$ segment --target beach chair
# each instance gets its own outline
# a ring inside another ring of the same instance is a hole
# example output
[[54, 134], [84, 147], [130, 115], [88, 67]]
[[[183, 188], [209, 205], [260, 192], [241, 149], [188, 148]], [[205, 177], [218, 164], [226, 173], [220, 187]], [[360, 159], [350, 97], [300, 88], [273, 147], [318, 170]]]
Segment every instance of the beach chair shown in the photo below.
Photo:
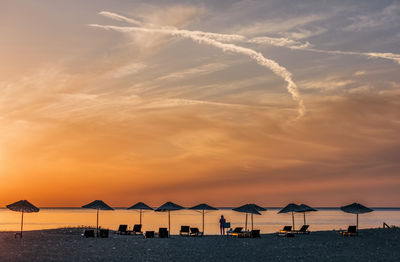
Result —
[[289, 233], [291, 237], [293, 233], [292, 230], [292, 226], [284, 226], [284, 228], [277, 233], [279, 237], [280, 236], [287, 236]]
[[198, 228], [194, 227], [196, 228], [190, 228], [190, 236], [196, 236], [194, 237], [199, 236], [203, 236], [203, 232], [200, 232]]
[[137, 235], [143, 234], [142, 230], [141, 232], [142, 225], [140, 224], [135, 224], [132, 231], [132, 234]]
[[159, 228], [158, 237], [161, 238], [166, 238], [170, 237], [168, 235], [168, 229], [166, 228]]
[[244, 228], [242, 227], [237, 227], [233, 230], [229, 230], [226, 232], [227, 236], [235, 236], [237, 237], [243, 233], [242, 229]]
[[128, 226], [126, 225], [119, 225], [119, 227], [117, 231], [116, 230], [116, 234], [123, 235], [128, 235], [129, 233], [128, 229], [127, 231]]
[[153, 232], [155, 231], [146, 231], [144, 236], [146, 237], [144, 238], [154, 238], [155, 233]]
[[85, 230], [83, 236], [86, 238], [93, 238], [95, 237], [95, 233], [94, 230]]
[[341, 231], [340, 234], [342, 236], [356, 236], [358, 235], [357, 228], [356, 226], [349, 226], [347, 230], [348, 231]]
[[99, 233], [99, 237], [102, 238], [108, 238], [109, 234], [109, 229], [100, 229]]
[[293, 231], [297, 234], [310, 234], [310, 231], [308, 231], [309, 225], [303, 225], [300, 229], [300, 230]]
[[180, 236], [189, 236], [190, 232], [190, 227], [188, 226], [181, 226], [180, 233], [179, 232]]
[[260, 230], [252, 230], [250, 236], [252, 238], [260, 238], [261, 237], [260, 234]]

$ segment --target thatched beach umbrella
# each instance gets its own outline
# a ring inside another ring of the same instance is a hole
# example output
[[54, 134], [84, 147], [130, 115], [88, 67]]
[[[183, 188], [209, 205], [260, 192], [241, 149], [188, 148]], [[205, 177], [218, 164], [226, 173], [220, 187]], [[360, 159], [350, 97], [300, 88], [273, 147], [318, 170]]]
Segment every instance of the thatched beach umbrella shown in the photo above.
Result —
[[302, 204], [299, 206], [300, 210], [301, 211], [296, 211], [302, 213], [303, 213], [304, 219], [304, 225], [306, 225], [306, 213], [308, 212], [312, 212], [319, 211], [305, 204]]
[[12, 211], [21, 212], [21, 230], [20, 235], [22, 238], [24, 213], [40, 212], [39, 211], [40, 209], [36, 207], [32, 204], [26, 200], [21, 200], [12, 204], [5, 206]]
[[364, 206], [362, 204], [356, 203], [354, 203], [346, 206], [342, 206], [340, 209], [345, 212], [348, 213], [356, 214], [356, 226], [358, 232], [358, 215], [361, 214], [370, 212], [374, 211], [374, 210]]
[[235, 208], [231, 209], [238, 212], [246, 213], [245, 229], [247, 232], [247, 215], [250, 214], [251, 214], [251, 228], [253, 231], [253, 214], [261, 215], [262, 214], [258, 212], [261, 211], [266, 211], [266, 209], [255, 204], [245, 204], [245, 205]]
[[292, 222], [293, 230], [295, 230], [294, 216], [294, 212], [298, 212], [301, 211], [300, 206], [296, 205], [298, 204], [291, 203], [289, 204], [277, 213], [279, 214], [280, 213], [291, 213], [292, 215]]
[[101, 200], [96, 200], [86, 205], [82, 206], [82, 208], [95, 209], [97, 210], [97, 223], [96, 225], [97, 233], [98, 235], [99, 229], [99, 210], [115, 210], [109, 206], [104, 202]]
[[126, 209], [131, 210], [139, 210], [140, 216], [140, 224], [142, 224], [142, 210], [152, 210], [154, 209], [144, 203], [143, 202], [139, 202], [134, 205]]
[[207, 210], [209, 211], [214, 210], [218, 210], [217, 208], [210, 206], [207, 204], [203, 203], [198, 205], [197, 205], [190, 208], [188, 209], [194, 210], [198, 210], [202, 211], [202, 230], [204, 236], [204, 219], [205, 211]]
[[166, 202], [161, 206], [154, 211], [159, 212], [168, 212], [168, 236], [170, 236], [170, 212], [173, 211], [184, 209], [183, 207], [174, 203], [170, 202]]

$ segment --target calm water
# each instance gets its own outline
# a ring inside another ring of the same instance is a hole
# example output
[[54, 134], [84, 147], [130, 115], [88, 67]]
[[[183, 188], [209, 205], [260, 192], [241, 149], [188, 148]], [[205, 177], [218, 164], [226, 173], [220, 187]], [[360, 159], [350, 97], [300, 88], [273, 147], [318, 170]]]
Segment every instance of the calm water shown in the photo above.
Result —
[[[29, 230], [79, 226], [83, 225], [88, 226], [96, 226], [96, 211], [83, 209], [50, 209], [42, 208], [39, 213], [24, 214], [24, 229]], [[307, 213], [306, 218], [311, 230], [321, 230], [344, 229], [349, 225], [355, 224], [355, 215], [345, 213], [337, 209], [321, 209], [317, 212]], [[259, 229], [264, 233], [271, 233], [276, 231], [285, 225], [291, 225], [291, 214], [276, 214], [280, 210], [275, 208], [270, 208], [260, 216], [254, 214], [254, 224], [255, 228]], [[114, 211], [100, 211], [100, 225], [105, 228], [117, 229], [119, 224], [128, 224], [131, 228], [134, 224], [139, 223], [139, 212], [131, 210], [117, 209]], [[386, 222], [387, 224], [400, 226], [400, 209], [378, 209], [371, 213], [360, 215], [360, 228], [382, 227], [382, 222]], [[217, 234], [219, 229], [219, 216], [224, 215], [228, 222], [231, 222], [232, 227], [244, 225], [245, 215], [228, 209], [222, 209], [205, 214], [205, 234]], [[187, 225], [201, 229], [201, 213], [189, 210], [175, 211], [171, 213], [171, 228], [172, 234], [178, 234], [181, 225]], [[143, 213], [143, 230], [156, 230], [160, 227], [167, 227], [168, 223], [167, 213], [162, 213], [150, 211]], [[19, 230], [20, 224], [21, 214], [7, 209], [0, 209], [0, 231]], [[303, 214], [295, 214], [295, 225], [303, 225]]]

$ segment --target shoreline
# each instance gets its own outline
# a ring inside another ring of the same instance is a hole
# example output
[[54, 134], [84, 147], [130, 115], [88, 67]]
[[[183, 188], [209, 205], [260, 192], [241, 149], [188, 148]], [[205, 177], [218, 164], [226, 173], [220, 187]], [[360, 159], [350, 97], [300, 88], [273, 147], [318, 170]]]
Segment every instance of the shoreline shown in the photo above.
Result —
[[300, 261], [400, 261], [400, 229], [361, 229], [358, 237], [340, 237], [337, 231], [314, 231], [309, 235], [298, 235], [292, 238], [279, 237], [275, 234], [262, 234], [260, 238], [237, 238], [213, 235], [207, 235], [203, 237], [185, 237], [174, 235], [168, 239], [162, 239], [158, 238], [146, 239], [140, 236], [133, 236], [117, 235], [112, 231], [109, 238], [82, 238], [83, 228], [66, 228], [25, 231], [23, 239], [14, 239], [14, 231], [0, 232], [0, 247], [4, 252], [0, 252], [0, 261], [267, 261], [285, 261], [289, 260]]

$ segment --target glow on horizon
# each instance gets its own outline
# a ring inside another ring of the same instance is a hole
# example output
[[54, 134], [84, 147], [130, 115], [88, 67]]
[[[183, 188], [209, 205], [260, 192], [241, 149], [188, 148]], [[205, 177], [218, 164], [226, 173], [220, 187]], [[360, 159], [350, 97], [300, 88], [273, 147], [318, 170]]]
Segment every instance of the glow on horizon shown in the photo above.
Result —
[[[356, 201], [371, 206], [400, 206], [397, 190], [400, 185], [399, 173], [400, 91], [398, 30], [400, 4], [367, 2], [361, 8], [356, 1], [344, 5], [336, 3], [309, 3], [285, 5], [282, 1], [237, 1], [230, 4], [205, 2], [189, 4], [178, 1], [171, 3], [134, 1], [113, 6], [105, 3], [82, 3], [73, 0], [67, 3], [23, 2], [7, 0], [4, 9], [0, 10], [2, 35], [0, 50], [0, 207], [20, 199], [28, 199], [40, 206], [79, 206], [94, 199], [102, 199], [114, 206], [127, 206], [133, 202], [144, 201], [155, 206], [170, 199], [186, 206], [204, 201], [217, 206], [231, 206], [252, 202], [267, 206], [281, 206], [290, 202], [304, 202], [314, 206], [338, 206]], [[190, 41], [153, 32], [136, 32], [125, 34], [91, 28], [88, 24], [129, 27], [131, 22], [142, 28], [171, 28], [205, 34], [216, 41], [253, 50], [290, 71], [308, 111], [301, 119], [294, 121], [298, 109], [281, 78], [245, 56], [223, 52], [212, 46], [194, 44]], [[107, 10], [106, 17], [97, 15], [102, 10]], [[109, 20], [116, 13], [119, 21]]]

